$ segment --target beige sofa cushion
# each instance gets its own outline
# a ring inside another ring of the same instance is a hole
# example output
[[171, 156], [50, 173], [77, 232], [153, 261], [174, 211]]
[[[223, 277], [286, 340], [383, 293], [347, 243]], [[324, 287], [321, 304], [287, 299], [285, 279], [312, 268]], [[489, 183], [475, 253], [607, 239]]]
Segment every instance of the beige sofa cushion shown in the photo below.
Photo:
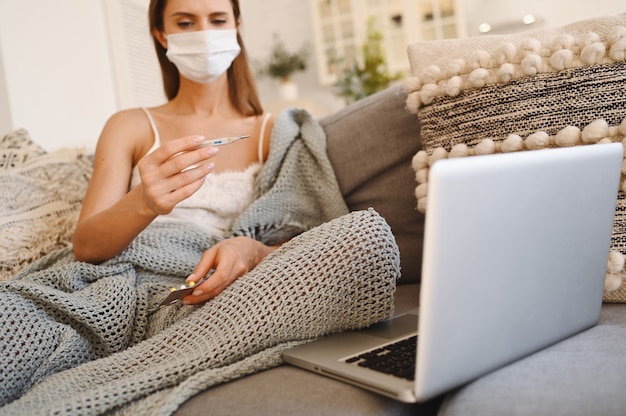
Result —
[[0, 281], [9, 278], [35, 260], [59, 248], [69, 246], [92, 170], [92, 161], [79, 149], [68, 149], [47, 153], [32, 141], [27, 131], [21, 129], [8, 133], [0, 143], [0, 154], [5, 163], [0, 170], [0, 226], [0, 252], [4, 254], [0, 260]]
[[21, 128], [9, 132], [0, 139], [0, 171], [5, 171], [20, 166], [28, 160], [46, 153], [46, 151], [32, 140], [29, 133], [26, 129]]
[[328, 155], [337, 177], [340, 188], [350, 210], [366, 209], [372, 207], [384, 217], [391, 227], [400, 250], [402, 273], [401, 283], [417, 282], [420, 278], [422, 253], [423, 215], [415, 209], [416, 202], [413, 190], [415, 186], [414, 173], [411, 168], [411, 158], [421, 147], [418, 120], [405, 109], [406, 95], [399, 84], [368, 97], [320, 120], [327, 136]]
[[[548, 29], [520, 34], [445, 40], [417, 43], [409, 46], [412, 77], [404, 84], [408, 92], [407, 107], [419, 116], [424, 150], [416, 154], [413, 164], [419, 186], [415, 190], [420, 211], [425, 211], [428, 186], [428, 170], [438, 159], [484, 154], [623, 141], [626, 133], [626, 14], [577, 22], [557, 29]], [[605, 301], [626, 301], [626, 284], [622, 284], [626, 249], [626, 186], [622, 177], [622, 190], [619, 194], [612, 240], [612, 246], [605, 288]]]

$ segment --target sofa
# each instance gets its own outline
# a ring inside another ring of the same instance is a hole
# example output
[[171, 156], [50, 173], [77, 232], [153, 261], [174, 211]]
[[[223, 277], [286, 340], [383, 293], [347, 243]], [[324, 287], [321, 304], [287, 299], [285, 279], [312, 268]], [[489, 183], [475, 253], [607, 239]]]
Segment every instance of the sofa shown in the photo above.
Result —
[[[626, 415], [626, 396], [623, 391], [626, 374], [626, 304], [606, 302], [603, 306], [599, 324], [591, 329], [485, 376], [454, 391], [425, 403], [406, 404], [288, 365], [283, 365], [220, 385], [199, 393], [187, 401], [174, 413], [178, 416], [207, 414], [218, 415], [268, 414], [371, 415]], [[420, 149], [420, 125], [417, 118], [406, 110], [406, 92], [398, 84], [320, 120], [327, 135], [329, 155], [344, 197], [350, 209], [374, 208], [384, 216], [394, 232], [400, 250], [402, 273], [394, 298], [396, 315], [418, 307], [421, 252], [424, 215], [416, 209], [415, 176], [410, 160]], [[34, 145], [24, 146], [24, 131], [2, 142], [6, 164], [17, 165], [27, 156], [17, 154], [19, 149], [34, 160], [49, 158], [59, 165], [51, 172], [62, 176], [45, 178], [64, 185], [54, 192], [54, 187], [47, 186], [45, 201], [36, 201], [35, 195], [29, 194], [38, 211], [49, 204], [48, 219], [54, 210], [58, 214], [49, 229], [54, 230], [45, 250], [67, 243], [87, 182], [91, 159], [79, 151], [70, 150], [48, 155]], [[12, 254], [35, 257], [41, 254], [38, 248], [33, 252], [23, 247], [15, 254], [5, 246], [17, 247], [25, 238], [6, 229], [20, 222], [3, 217], [1, 226], [5, 256], [2, 260], [3, 270], [14, 265], [7, 263]], [[42, 240], [49, 232], [42, 228], [36, 228], [37, 239]], [[33, 259], [23, 258], [15, 261], [25, 263]]]
[[[424, 403], [406, 404], [286, 364], [210, 388], [189, 399], [174, 413], [178, 416], [208, 414], [215, 415], [439, 415], [444, 416], [467, 415], [626, 415], [626, 304], [607, 295], [597, 326], [488, 374], [455, 390]], [[433, 162], [444, 153], [448, 157], [460, 148], [442, 142], [434, 121], [447, 119], [436, 106], [447, 100], [465, 100], [474, 91], [485, 93], [481, 88], [489, 85], [489, 71], [481, 66], [482, 48], [467, 77], [475, 89], [460, 95], [448, 87], [454, 82], [442, 82], [447, 75], [453, 81], [465, 80], [463, 72], [447, 69], [439, 71], [429, 63], [441, 55], [440, 45], [428, 44], [426, 54], [410, 56], [414, 76], [402, 85], [395, 85], [319, 120], [327, 136], [327, 151], [344, 198], [350, 210], [375, 208], [390, 225], [399, 247], [402, 272], [394, 297], [395, 313], [400, 314], [418, 307], [422, 244], [425, 215], [420, 208], [427, 179], [424, 165], [416, 155], [426, 151], [427, 162]], [[51, 169], [46, 184], [63, 183], [57, 190], [49, 186], [40, 190], [47, 195], [33, 203], [33, 212], [40, 216], [38, 224], [51, 223], [34, 230], [32, 220], [15, 232], [23, 216], [7, 219], [6, 213], [0, 213], [0, 230], [3, 234], [0, 249], [5, 254], [0, 267], [0, 280], [47, 251], [67, 245], [90, 172], [91, 157], [78, 150], [69, 150], [48, 157], [67, 169]], [[461, 143], [466, 157], [486, 148], [501, 152], [512, 141], [502, 144], [493, 134], [487, 142], [480, 123], [492, 119], [500, 121], [488, 125], [493, 129], [508, 125], [502, 114], [476, 112], [482, 120], [453, 125], [445, 136], [450, 137], [471, 123], [480, 138]], [[44, 156], [45, 152], [29, 141], [24, 130], [5, 137], [0, 144], [2, 155], [1, 171]], [[559, 137], [559, 131], [534, 124], [533, 114], [515, 115], [510, 124], [525, 122], [526, 130], [512, 138], [528, 137], [522, 150], [531, 150], [539, 137]], [[509, 96], [496, 91], [507, 83], [498, 77], [489, 92], [501, 98]], [[626, 116], [626, 100], [610, 105], [610, 111]], [[46, 243], [40, 247], [24, 246], [30, 237]], [[615, 45], [626, 38], [625, 29], [612, 38]], [[444, 49], [467, 50], [466, 46], [446, 43]], [[613, 126], [603, 136], [625, 134]], [[451, 102], [452, 108], [466, 108], [467, 102]], [[611, 62], [612, 68], [622, 71], [620, 63]], [[624, 91], [624, 76], [616, 85]], [[536, 43], [530, 42], [524, 50], [532, 50]], [[538, 129], [549, 130], [543, 135], [534, 134]], [[565, 113], [575, 113], [574, 107], [567, 107]], [[3, 203], [11, 205], [11, 198], [5, 196]], [[475, 100], [492, 107], [494, 102]], [[617, 93], [612, 92], [606, 100], [613, 100]], [[595, 46], [594, 36], [587, 36]], [[624, 27], [625, 17], [618, 19]], [[475, 43], [488, 47], [483, 41]], [[486, 78], [475, 79], [486, 73]], [[545, 76], [539, 83], [546, 84]], [[621, 225], [616, 213], [616, 224]]]
[[[519, 34], [416, 43], [408, 46], [411, 75], [402, 85], [393, 86], [320, 120], [327, 136], [329, 156], [348, 207], [352, 210], [374, 207], [389, 223], [399, 245], [402, 273], [394, 298], [396, 314], [418, 307], [424, 212], [429, 167], [441, 158], [576, 145], [592, 145], [606, 141], [623, 141], [626, 134], [625, 60], [626, 42], [626, 14], [577, 22], [561, 27]], [[419, 415], [462, 416], [543, 415], [626, 415], [626, 313], [623, 260], [626, 222], [620, 213], [624, 212], [624, 181], [618, 198], [610, 259], [600, 320], [596, 326], [425, 403], [405, 404], [286, 364], [206, 391], [187, 401], [176, 415], [197, 415], [209, 409], [211, 414]]]
[[[176, 416], [188, 416], [201, 414], [224, 415], [250, 414], [353, 415], [626, 415], [626, 397], [623, 388], [626, 377], [626, 304], [604, 303], [599, 324], [591, 329], [487, 375], [452, 392], [424, 403], [410, 404], [402, 403], [302, 369], [285, 365], [218, 386], [198, 394], [178, 409]], [[400, 250], [402, 273], [394, 298], [395, 314], [404, 313], [419, 306], [419, 284], [424, 216], [416, 209], [415, 190], [415, 173], [411, 168], [411, 159], [421, 149], [419, 120], [406, 109], [406, 94], [402, 85], [396, 85], [319, 120], [327, 135], [329, 156], [348, 207], [353, 210], [372, 207], [384, 216], [394, 232]]]

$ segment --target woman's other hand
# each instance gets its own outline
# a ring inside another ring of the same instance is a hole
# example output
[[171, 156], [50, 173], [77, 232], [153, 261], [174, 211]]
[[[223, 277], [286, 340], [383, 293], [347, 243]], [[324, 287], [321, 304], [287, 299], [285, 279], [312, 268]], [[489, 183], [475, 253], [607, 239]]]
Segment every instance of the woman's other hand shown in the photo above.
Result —
[[221, 241], [203, 253], [202, 258], [191, 275], [187, 278], [188, 282], [192, 281], [196, 283], [209, 273], [210, 269], [215, 269], [214, 273], [204, 282], [197, 287], [192, 294], [183, 298], [183, 303], [189, 305], [202, 303], [216, 296], [237, 279], [251, 270], [278, 246], [268, 246], [249, 237], [240, 236]]

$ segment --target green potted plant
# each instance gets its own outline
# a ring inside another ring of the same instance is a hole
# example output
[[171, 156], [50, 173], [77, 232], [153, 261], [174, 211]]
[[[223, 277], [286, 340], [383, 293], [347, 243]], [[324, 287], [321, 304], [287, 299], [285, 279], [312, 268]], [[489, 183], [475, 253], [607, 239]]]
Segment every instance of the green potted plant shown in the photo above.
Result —
[[274, 41], [269, 58], [262, 64], [259, 72], [261, 76], [267, 76], [281, 81], [281, 96], [286, 100], [292, 100], [297, 98], [298, 92], [297, 86], [292, 79], [292, 75], [297, 72], [305, 71], [307, 67], [309, 52], [309, 44], [304, 44], [297, 52], [290, 52], [277, 34], [274, 34]]
[[374, 93], [384, 89], [392, 83], [401, 79], [402, 73], [391, 73], [388, 69], [382, 43], [383, 41], [383, 35], [374, 28], [374, 19], [369, 19], [367, 27], [367, 40], [361, 47], [362, 62], [354, 62], [348, 63], [338, 75], [337, 81], [335, 85], [337, 95], [343, 98], [346, 103], [350, 103], [361, 99]]

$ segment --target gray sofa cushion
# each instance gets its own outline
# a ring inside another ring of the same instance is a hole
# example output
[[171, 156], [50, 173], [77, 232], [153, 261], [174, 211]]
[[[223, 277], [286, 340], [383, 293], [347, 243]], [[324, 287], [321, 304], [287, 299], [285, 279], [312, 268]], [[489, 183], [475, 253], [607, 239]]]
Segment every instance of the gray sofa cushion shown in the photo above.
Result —
[[407, 409], [406, 405], [326, 377], [285, 365], [270, 370], [251, 375], [236, 381], [217, 386], [189, 400], [176, 412], [176, 416], [219, 415], [229, 416], [238, 415], [326, 415], [330, 416], [341, 415], [401, 415]]
[[[205, 390], [183, 404], [175, 414], [176, 416], [215, 415], [317, 415], [412, 415], [435, 416], [441, 403], [441, 398], [418, 404], [406, 404], [311, 372], [287, 365], [283, 365]], [[417, 307], [419, 286], [415, 284], [406, 284], [398, 287], [394, 300], [396, 313], [406, 312]]]
[[320, 120], [327, 136], [328, 155], [333, 166], [344, 198], [350, 210], [366, 209], [372, 207], [384, 217], [392, 229], [400, 250], [402, 271], [401, 283], [419, 282], [421, 267], [423, 227], [424, 216], [416, 210], [417, 202], [414, 193], [416, 183], [411, 164], [412, 157], [421, 147], [419, 122], [416, 117], [405, 110], [406, 96], [401, 86], [394, 86], [366, 98]]
[[624, 382], [626, 378], [626, 305], [616, 304], [604, 304], [600, 323], [595, 327], [488, 375], [449, 395], [441, 409], [440, 416], [485, 416], [518, 415], [551, 416], [626, 415], [626, 395]]

